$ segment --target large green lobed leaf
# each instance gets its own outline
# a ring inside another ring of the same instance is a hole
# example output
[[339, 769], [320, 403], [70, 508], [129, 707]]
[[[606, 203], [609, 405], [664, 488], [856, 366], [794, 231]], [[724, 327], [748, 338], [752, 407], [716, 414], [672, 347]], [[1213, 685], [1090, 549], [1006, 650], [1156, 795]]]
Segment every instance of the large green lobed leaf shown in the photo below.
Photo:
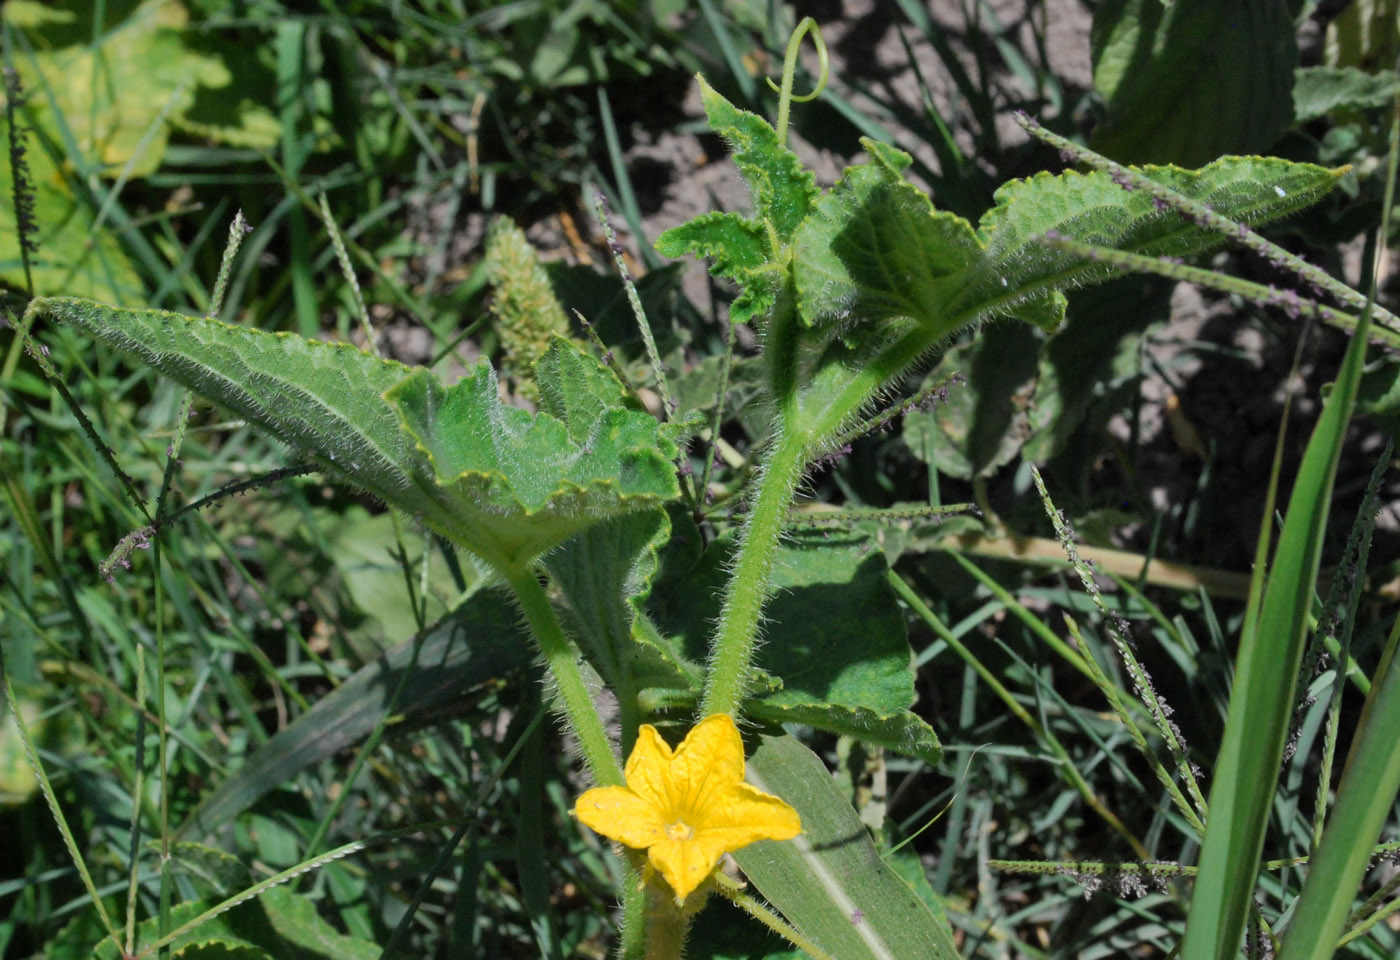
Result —
[[444, 387], [428, 370], [420, 369], [390, 389], [384, 398], [395, 407], [416, 450], [432, 465], [441, 510], [423, 518], [503, 568], [516, 568], [587, 527], [623, 513], [678, 497], [679, 489], [671, 459], [677, 455], [672, 433], [647, 413], [615, 405], [622, 389], [611, 373], [560, 337], [540, 364], [541, 413], [534, 415], [500, 403], [496, 372], [483, 360], [452, 387]]
[[471, 550], [502, 571], [514, 570], [594, 523], [679, 496], [673, 465], [676, 429], [620, 402], [622, 387], [609, 371], [560, 337], [541, 363], [542, 412], [534, 415], [501, 403], [495, 373], [484, 360], [452, 387], [442, 386], [430, 372], [374, 357], [349, 345], [313, 341], [159, 311], [120, 309], [80, 299], [37, 299], [30, 309], [75, 325], [264, 428], [340, 478], [361, 487]]
[[[909, 155], [868, 138], [861, 142], [872, 157], [871, 162], [848, 168], [836, 185], [823, 198], [797, 235], [795, 276], [801, 317], [808, 326], [847, 325], [906, 318], [935, 328], [951, 319], [945, 307], [950, 295], [958, 290], [958, 277], [980, 255], [980, 246], [970, 224], [961, 217], [935, 210], [928, 196], [903, 178], [902, 171], [911, 161]], [[951, 327], [932, 333], [936, 338], [952, 331]]]
[[[791, 534], [779, 549], [772, 576], [772, 592], [765, 606], [766, 625], [743, 707], [744, 715], [775, 722], [795, 722], [862, 740], [937, 763], [942, 749], [934, 730], [910, 709], [917, 697], [905, 623], [886, 580], [887, 562], [876, 544], [863, 534], [841, 536], [825, 531], [811, 535]], [[656, 589], [651, 609], [661, 627], [677, 637], [673, 647], [683, 655], [676, 672], [690, 675], [686, 665], [703, 662], [723, 583], [732, 565], [733, 541], [718, 540], [682, 575]]]

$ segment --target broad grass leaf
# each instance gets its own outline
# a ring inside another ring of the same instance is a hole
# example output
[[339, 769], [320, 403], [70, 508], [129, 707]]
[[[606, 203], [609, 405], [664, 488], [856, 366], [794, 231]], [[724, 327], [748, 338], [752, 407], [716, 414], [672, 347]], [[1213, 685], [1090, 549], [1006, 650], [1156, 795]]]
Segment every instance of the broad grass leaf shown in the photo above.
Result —
[[930, 960], [957, 960], [958, 955], [948, 923], [935, 917], [916, 892], [883, 861], [863, 825], [820, 758], [790, 735], [761, 736], [759, 748], [748, 758], [748, 779], [761, 789], [775, 793], [799, 810], [804, 832], [789, 842], [760, 841], [734, 854], [746, 877], [794, 926], [828, 954], [844, 960], [926, 958]]
[[1394, 658], [1395, 646], [1392, 633], [1363, 710], [1322, 840], [1312, 852], [1307, 879], [1293, 909], [1294, 918], [1286, 932], [1278, 960], [1327, 960], [1334, 955], [1338, 938], [1348, 925], [1361, 883], [1375, 857], [1375, 843], [1389, 821], [1400, 784], [1400, 752], [1395, 749], [1395, 730], [1400, 727], [1400, 671]]
[[[31, 253], [31, 271], [37, 295], [59, 291], [121, 303], [144, 298], [143, 283], [111, 230], [93, 234], [94, 209], [74, 194], [63, 173], [30, 133], [25, 155], [33, 188], [36, 250]], [[4, 184], [5, 201], [0, 203], [0, 278], [17, 289], [23, 289], [26, 281], [20, 250], [14, 204], [9, 191], [12, 179], [10, 150], [0, 150], [0, 184]], [[0, 142], [9, 143], [8, 121], [0, 112]]]
[[1223, 154], [1257, 152], [1268, 149], [1291, 123], [1293, 71], [1298, 65], [1296, 30], [1287, 4], [1252, 0], [1180, 0], [1166, 5], [1157, 0], [1109, 0], [1096, 8], [1091, 37], [1095, 87], [1107, 105], [1106, 116], [1093, 135], [1093, 149], [1124, 162], [1168, 162], [1196, 166]]

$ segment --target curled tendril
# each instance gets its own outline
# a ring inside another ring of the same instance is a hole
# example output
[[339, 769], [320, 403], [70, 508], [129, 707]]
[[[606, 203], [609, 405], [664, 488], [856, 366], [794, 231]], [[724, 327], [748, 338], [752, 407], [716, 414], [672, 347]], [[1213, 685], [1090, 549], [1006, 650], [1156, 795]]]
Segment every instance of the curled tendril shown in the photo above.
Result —
[[[768, 77], [768, 85], [780, 94], [777, 124], [776, 129], [780, 143], [786, 143], [790, 106], [791, 102], [807, 102], [816, 98], [824, 89], [829, 79], [830, 67], [827, 49], [818, 24], [812, 17], [804, 17], [797, 25], [787, 44], [781, 88]], [[798, 51], [804, 36], [810, 32], [819, 57], [819, 75], [815, 88], [806, 95], [793, 95], [792, 90]]]

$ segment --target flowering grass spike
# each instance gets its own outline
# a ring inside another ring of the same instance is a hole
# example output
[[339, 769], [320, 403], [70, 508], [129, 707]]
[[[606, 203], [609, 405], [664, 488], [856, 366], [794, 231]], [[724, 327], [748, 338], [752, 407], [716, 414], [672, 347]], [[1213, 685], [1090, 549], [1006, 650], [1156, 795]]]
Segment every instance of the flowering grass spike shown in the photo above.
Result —
[[802, 832], [799, 814], [785, 802], [744, 782], [745, 766], [742, 740], [731, 716], [716, 713], [694, 727], [674, 752], [650, 724], [643, 724], [625, 770], [626, 787], [608, 786], [587, 790], [577, 801], [573, 812], [586, 826], [626, 846], [648, 851], [649, 862], [672, 887], [681, 902], [709, 876], [724, 853], [738, 850], [760, 839], [787, 840]]

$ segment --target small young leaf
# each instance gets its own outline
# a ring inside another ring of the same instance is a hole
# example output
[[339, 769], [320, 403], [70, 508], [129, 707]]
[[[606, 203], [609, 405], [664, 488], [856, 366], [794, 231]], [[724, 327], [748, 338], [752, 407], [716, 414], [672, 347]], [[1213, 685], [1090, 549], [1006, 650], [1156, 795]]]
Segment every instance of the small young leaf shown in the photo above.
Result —
[[736, 108], [698, 76], [702, 97], [711, 127], [724, 138], [733, 151], [733, 159], [750, 188], [753, 218], [715, 211], [664, 232], [656, 241], [656, 250], [669, 258], [690, 254], [711, 259], [711, 273], [737, 282], [742, 288], [730, 311], [731, 323], [741, 323], [764, 316], [773, 308], [779, 283], [780, 248], [789, 245], [820, 195], [814, 176], [779, 140], [773, 127], [757, 115]]
[[667, 230], [658, 237], [655, 247], [662, 255], [675, 258], [690, 254], [711, 260], [710, 271], [713, 275], [729, 279], [740, 285], [741, 291], [730, 308], [731, 323], [744, 323], [771, 310], [776, 296], [777, 272], [771, 264], [766, 233], [761, 224], [732, 213], [714, 212], [701, 215], [684, 224]]
[[814, 176], [778, 138], [774, 128], [757, 115], [737, 108], [713, 89], [702, 76], [697, 76], [703, 103], [711, 126], [732, 148], [734, 162], [750, 188], [755, 221], [771, 225], [781, 243], [789, 243], [798, 227], [806, 218], [819, 193]]

